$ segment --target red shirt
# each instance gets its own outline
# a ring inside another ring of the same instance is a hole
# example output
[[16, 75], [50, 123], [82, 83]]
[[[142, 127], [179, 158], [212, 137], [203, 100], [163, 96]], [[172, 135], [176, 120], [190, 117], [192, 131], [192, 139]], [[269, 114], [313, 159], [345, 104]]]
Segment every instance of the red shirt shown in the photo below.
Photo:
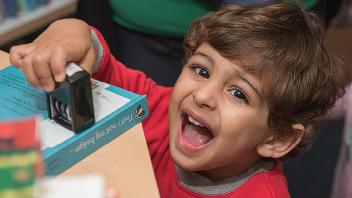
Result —
[[286, 179], [283, 172], [282, 163], [278, 161], [272, 170], [261, 172], [252, 176], [245, 182], [233, 191], [222, 195], [204, 195], [193, 192], [182, 186], [178, 181], [173, 160], [170, 154], [169, 147], [168, 112], [169, 101], [172, 91], [172, 87], [159, 86], [152, 80], [147, 78], [144, 73], [127, 68], [111, 55], [106, 43], [102, 36], [98, 31], [94, 30], [103, 48], [103, 57], [100, 65], [93, 77], [97, 79], [125, 89], [135, 93], [147, 96], [149, 112], [149, 117], [143, 123], [143, 127], [156, 179], [161, 197], [174, 197], [178, 198], [197, 197], [219, 197], [228, 198], [232, 197], [241, 198], [283, 198], [290, 197], [288, 192]]

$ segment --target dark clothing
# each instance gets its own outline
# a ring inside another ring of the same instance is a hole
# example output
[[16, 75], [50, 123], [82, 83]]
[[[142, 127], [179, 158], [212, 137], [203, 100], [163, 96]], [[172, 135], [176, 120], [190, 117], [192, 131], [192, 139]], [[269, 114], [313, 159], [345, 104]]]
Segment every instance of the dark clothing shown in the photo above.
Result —
[[166, 38], [138, 32], [126, 29], [115, 23], [113, 29], [115, 37], [114, 40], [117, 43], [111, 46], [114, 56], [118, 58], [122, 62], [129, 67], [143, 71], [147, 76], [151, 78], [159, 84], [167, 86], [173, 86], [182, 69], [182, 62], [184, 54], [182, 47], [183, 38]]

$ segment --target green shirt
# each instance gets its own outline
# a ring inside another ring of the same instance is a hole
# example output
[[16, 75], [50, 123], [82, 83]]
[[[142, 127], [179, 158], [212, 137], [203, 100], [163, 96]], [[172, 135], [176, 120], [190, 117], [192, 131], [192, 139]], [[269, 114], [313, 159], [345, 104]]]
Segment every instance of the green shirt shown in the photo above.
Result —
[[[319, 0], [299, 0], [302, 4], [305, 9], [310, 9], [317, 4]], [[283, 0], [280, 2], [292, 2], [292, 0]]]
[[[112, 11], [113, 19], [116, 23], [126, 28], [140, 32], [169, 37], [183, 37], [191, 23], [193, 21], [197, 18], [207, 13], [216, 9], [215, 0], [109, 0]], [[312, 8], [319, 0], [300, 0], [306, 10]], [[280, 2], [292, 2], [292, 0], [276, 0]]]
[[170, 37], [183, 37], [191, 23], [193, 21], [197, 18], [215, 9], [216, 7], [212, 0], [109, 0], [113, 15], [113, 20], [118, 24], [129, 29], [135, 30], [140, 32], [163, 36]]

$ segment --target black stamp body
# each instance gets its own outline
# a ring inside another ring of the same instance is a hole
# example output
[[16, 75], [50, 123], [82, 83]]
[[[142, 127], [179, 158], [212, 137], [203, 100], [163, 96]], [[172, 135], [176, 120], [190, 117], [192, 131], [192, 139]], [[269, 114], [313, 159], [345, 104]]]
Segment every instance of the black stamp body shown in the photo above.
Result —
[[54, 91], [46, 93], [47, 98], [48, 114], [49, 118], [55, 120], [59, 124], [68, 129], [78, 133], [94, 124], [95, 122], [92, 93], [90, 74], [83, 69], [77, 65], [73, 63], [68, 63], [66, 70], [66, 76], [65, 80], [57, 85]]

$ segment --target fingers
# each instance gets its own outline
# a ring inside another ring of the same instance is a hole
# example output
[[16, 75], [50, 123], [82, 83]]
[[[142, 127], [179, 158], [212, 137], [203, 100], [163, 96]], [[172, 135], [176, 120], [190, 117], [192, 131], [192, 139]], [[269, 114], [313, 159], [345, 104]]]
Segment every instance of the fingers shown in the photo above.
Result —
[[50, 64], [53, 75], [56, 82], [62, 82], [65, 78], [66, 77], [65, 70], [66, 65], [68, 61], [67, 55], [65, 53], [63, 48], [62, 47], [58, 47], [52, 50], [54, 51], [52, 52], [53, 56], [51, 58], [51, 62]]
[[40, 55], [34, 55], [32, 58], [32, 65], [33, 71], [40, 83], [42, 88], [47, 92], [54, 90], [55, 86], [55, 84], [50, 66], [50, 65], [47, 58]]
[[21, 68], [28, 82], [32, 84], [35, 88], [36, 87], [40, 89], [43, 89], [41, 84], [34, 71], [32, 65], [32, 61], [30, 57], [28, 55], [27, 57], [23, 59], [22, 63]]
[[95, 51], [93, 48], [91, 48], [87, 50], [85, 57], [80, 60], [79, 65], [83, 68], [88, 72], [91, 74], [93, 73], [93, 66], [95, 62], [95, 56], [96, 58]]
[[61, 20], [52, 24], [36, 39], [32, 43], [13, 47], [10, 51], [10, 62], [21, 69], [29, 82], [36, 87], [44, 89], [46, 91], [50, 91], [54, 89], [55, 81], [62, 82], [66, 76], [65, 72], [66, 64], [69, 62], [83, 63], [86, 70], [91, 71], [95, 61], [95, 53], [92, 42], [90, 33], [90, 29], [88, 25], [82, 21], [76, 20]]
[[117, 193], [113, 188], [107, 188], [106, 193], [106, 198], [119, 198], [120, 197]]
[[12, 47], [11, 46], [10, 53], [10, 63], [15, 66], [21, 68], [23, 64], [23, 60], [25, 56], [26, 56], [34, 49], [34, 45], [32, 44], [23, 44], [25, 45], [20, 45]]
[[62, 82], [66, 76], [65, 71], [65, 67], [67, 63], [67, 57], [64, 51], [61, 47], [50, 47], [48, 48], [41, 48], [33, 50], [28, 54], [21, 60], [21, 68], [29, 83], [30, 83], [34, 86], [47, 92], [52, 92], [55, 88], [55, 82]]
[[29, 44], [19, 45], [15, 46], [10, 49], [10, 60], [11, 64], [21, 69], [23, 72], [28, 82], [34, 86], [40, 89], [49, 90], [53, 89], [54, 83], [51, 79], [51, 72], [49, 67], [42, 55], [36, 54], [35, 45], [31, 43]]

